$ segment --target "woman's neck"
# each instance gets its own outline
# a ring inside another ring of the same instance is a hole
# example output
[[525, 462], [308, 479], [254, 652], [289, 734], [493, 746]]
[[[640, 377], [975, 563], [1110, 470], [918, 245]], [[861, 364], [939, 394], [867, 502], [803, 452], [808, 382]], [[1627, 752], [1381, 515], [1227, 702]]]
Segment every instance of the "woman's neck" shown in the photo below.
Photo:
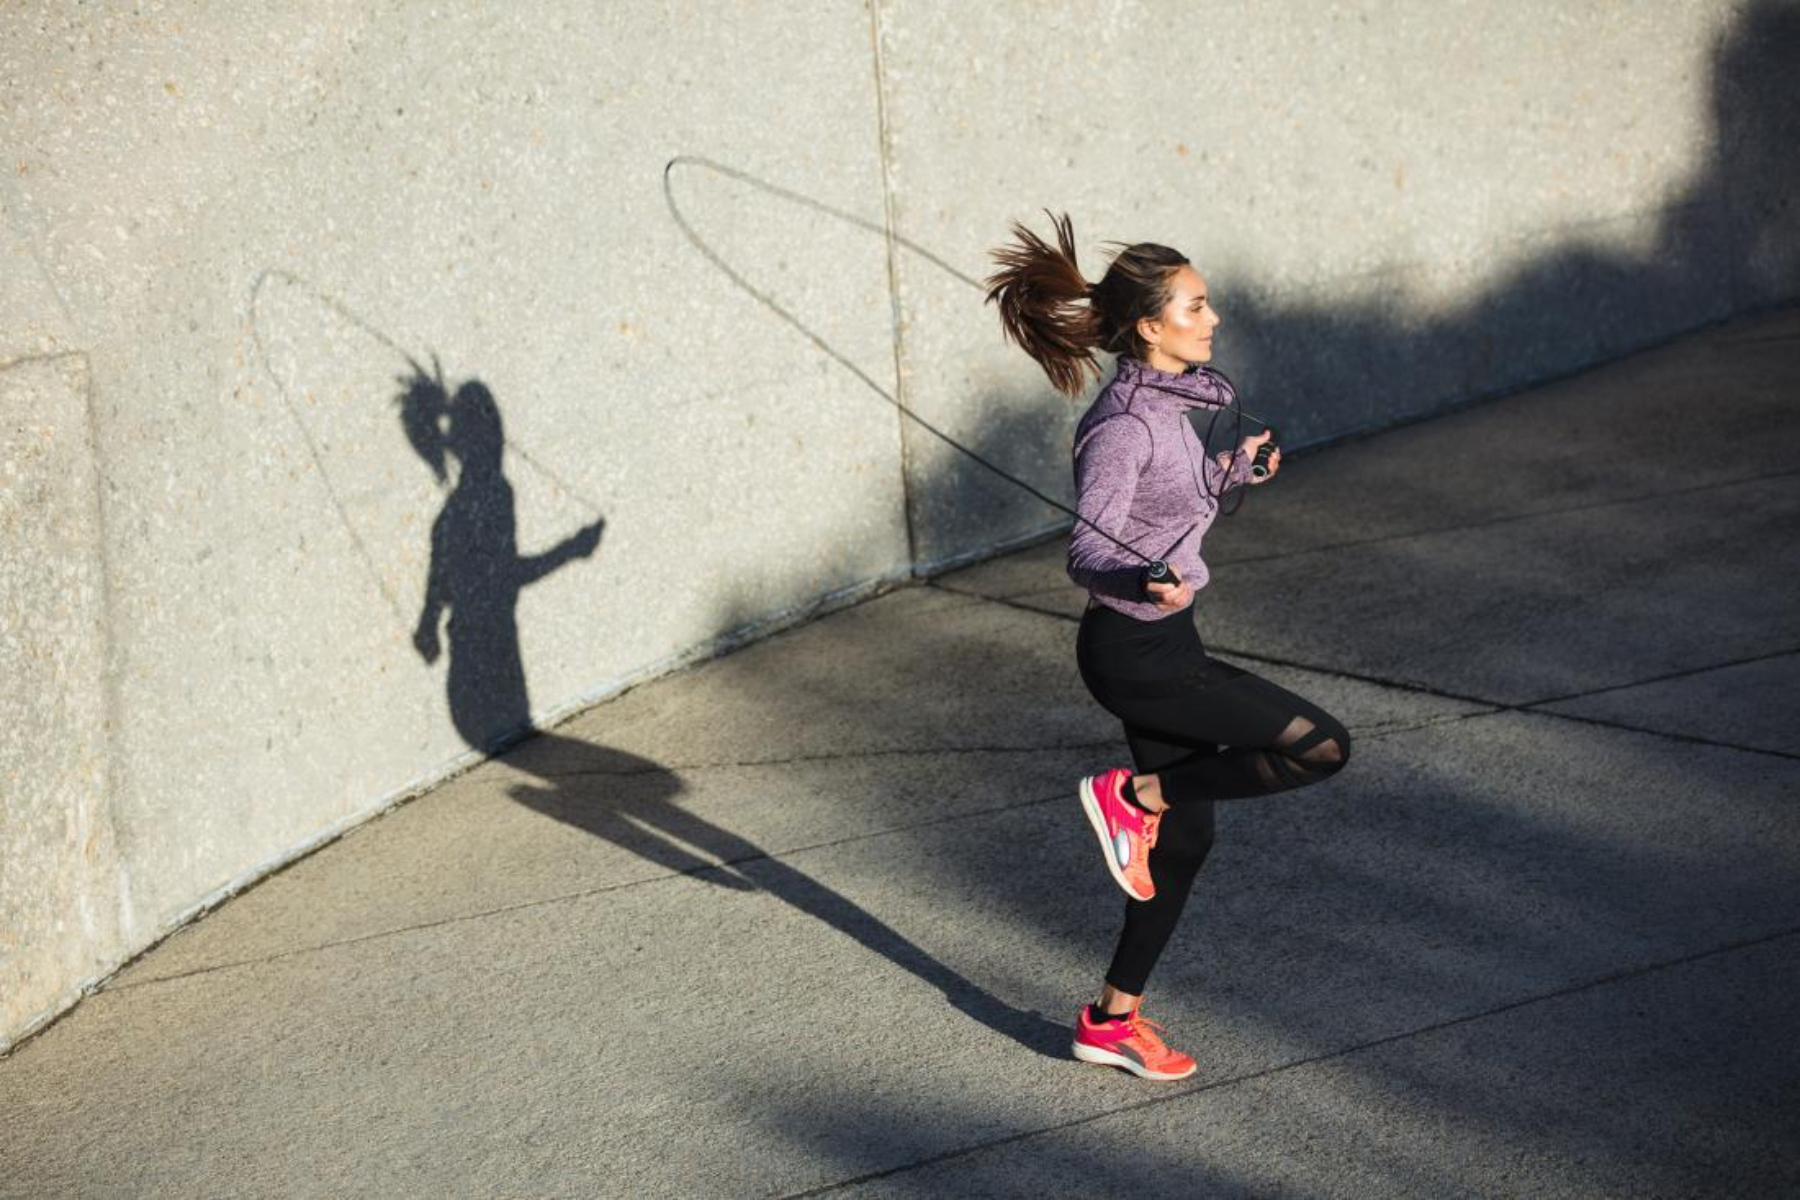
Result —
[[1185, 372], [1190, 364], [1182, 360], [1165, 354], [1155, 347], [1149, 347], [1143, 361], [1155, 369], [1174, 374], [1180, 374]]

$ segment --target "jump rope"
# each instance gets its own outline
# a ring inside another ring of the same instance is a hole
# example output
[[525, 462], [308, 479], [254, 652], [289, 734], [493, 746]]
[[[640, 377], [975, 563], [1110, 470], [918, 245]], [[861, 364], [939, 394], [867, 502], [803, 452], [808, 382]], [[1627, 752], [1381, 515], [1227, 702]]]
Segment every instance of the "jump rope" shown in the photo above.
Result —
[[[874, 394], [936, 438], [994, 474], [1090, 528], [1146, 565], [1146, 581], [1179, 586], [1180, 579], [1165, 561], [1198, 526], [1198, 520], [1159, 556], [1149, 555], [961, 443], [912, 410], [773, 297], [744, 276], [701, 236], [684, 214], [676, 198], [672, 179], [678, 167], [700, 167], [787, 201], [827, 215], [887, 240], [891, 247], [904, 247], [979, 292], [987, 290], [982, 282], [967, 275], [926, 248], [880, 224], [710, 159], [686, 155], [673, 158], [664, 167], [663, 188], [671, 216], [692, 245], [733, 283], [859, 379]], [[1242, 419], [1247, 418], [1270, 432], [1271, 437], [1258, 451], [1252, 463], [1251, 476], [1261, 479], [1269, 473], [1269, 460], [1276, 446], [1276, 430], [1267, 421], [1237, 404], [1237, 390], [1222, 370], [1201, 367], [1225, 383], [1231, 399], [1213, 413], [1202, 442], [1209, 456], [1218, 420], [1230, 411], [1233, 449], [1241, 443]], [[1220, 503], [1231, 488], [1226, 482], [1214, 493], [1201, 478], [1196, 480], [1199, 492], [1229, 517], [1241, 506], [1242, 490], [1228, 511]], [[1141, 382], [1137, 386], [1188, 396], [1177, 389]]]
[[[1224, 383], [1229, 398], [1225, 404], [1217, 407], [1209, 420], [1206, 433], [1200, 437], [1203, 454], [1212, 455], [1215, 429], [1220, 417], [1229, 411], [1232, 415], [1231, 435], [1227, 443], [1235, 448], [1241, 444], [1242, 419], [1247, 417], [1267, 431], [1270, 436], [1253, 457], [1250, 474], [1260, 480], [1269, 474], [1272, 454], [1278, 448], [1276, 430], [1268, 421], [1242, 408], [1237, 399], [1237, 389], [1228, 376], [1216, 368], [1193, 365], [1185, 373], [1207, 373]], [[1051, 501], [1057, 507], [1146, 563], [1145, 582], [1179, 587], [1182, 581], [1166, 561], [1199, 525], [1198, 519], [1165, 550], [1153, 559], [1067, 507]], [[1221, 505], [1226, 493], [1232, 490], [1228, 464], [1222, 473], [1220, 491], [1213, 492], [1202, 477], [1195, 478], [1198, 491], [1218, 508], [1221, 515], [1229, 517], [1237, 512], [1242, 502], [1242, 488], [1236, 492], [1237, 499], [1228, 511]], [[1181, 396], [1188, 395], [1178, 389], [1141, 381], [1133, 386], [1133, 393], [1144, 387]]]
[[[878, 389], [876, 394], [942, 441], [1005, 480], [1083, 524], [1145, 564], [1145, 582], [1180, 587], [1181, 579], [1166, 560], [1199, 527], [1198, 519], [1166, 549], [1154, 557], [1109, 532], [1081, 514], [1000, 467], [929, 423], [895, 398]], [[1193, 368], [1188, 372], [1205, 371], [1223, 382], [1231, 399], [1214, 410], [1202, 440], [1203, 453], [1211, 455], [1216, 424], [1228, 411], [1232, 417], [1230, 445], [1241, 445], [1242, 419], [1247, 418], [1269, 432], [1270, 437], [1258, 450], [1251, 465], [1251, 477], [1260, 479], [1269, 475], [1271, 454], [1278, 448], [1276, 428], [1261, 417], [1242, 408], [1237, 399], [1237, 389], [1224, 372], [1212, 367]], [[1202, 477], [1196, 478], [1197, 490], [1226, 516], [1234, 515], [1242, 503], [1242, 488], [1237, 489], [1237, 500], [1228, 511], [1221, 504], [1227, 493], [1233, 490], [1226, 470], [1218, 492], [1213, 492]], [[1189, 393], [1163, 385], [1139, 382], [1132, 389], [1147, 388], [1189, 398]]]

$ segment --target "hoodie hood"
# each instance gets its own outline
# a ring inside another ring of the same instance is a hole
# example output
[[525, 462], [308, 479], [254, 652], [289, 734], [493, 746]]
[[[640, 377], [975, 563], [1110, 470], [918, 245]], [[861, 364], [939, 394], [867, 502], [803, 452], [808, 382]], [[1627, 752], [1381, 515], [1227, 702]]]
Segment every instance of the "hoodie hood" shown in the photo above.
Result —
[[1125, 393], [1128, 406], [1144, 402], [1165, 406], [1220, 408], [1231, 403], [1235, 394], [1231, 384], [1220, 374], [1203, 365], [1178, 373], [1164, 371], [1134, 357], [1122, 355], [1118, 358], [1115, 378], [1109, 386]]

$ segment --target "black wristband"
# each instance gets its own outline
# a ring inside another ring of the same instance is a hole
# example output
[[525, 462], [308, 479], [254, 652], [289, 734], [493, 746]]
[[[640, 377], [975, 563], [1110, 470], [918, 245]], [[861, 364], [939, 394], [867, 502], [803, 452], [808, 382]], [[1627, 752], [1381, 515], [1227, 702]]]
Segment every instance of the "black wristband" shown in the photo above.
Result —
[[1149, 584], [1156, 583], [1179, 587], [1181, 580], [1172, 567], [1160, 560], [1149, 563], [1143, 570], [1141, 589], [1146, 600], [1154, 602], [1154, 598], [1148, 591]]

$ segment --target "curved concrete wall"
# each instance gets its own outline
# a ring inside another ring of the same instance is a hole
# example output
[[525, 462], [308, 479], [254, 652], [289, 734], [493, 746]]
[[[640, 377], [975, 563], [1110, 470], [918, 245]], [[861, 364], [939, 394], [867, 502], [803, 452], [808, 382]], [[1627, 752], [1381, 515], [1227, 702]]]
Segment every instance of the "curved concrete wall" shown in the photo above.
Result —
[[1208, 275], [1226, 321], [1219, 360], [1296, 446], [1361, 431], [1577, 367], [1800, 290], [1793, 108], [1782, 91], [1796, 64], [1793, 6], [1648, 4], [1575, 17], [1558, 5], [1392, 4], [1278, 11], [1265, 4], [767, 4], [683, 18], [656, 4], [433, 5], [167, 6], [144, 12], [29, 3], [0, 12], [0, 318], [2, 824], [0, 828], [0, 1047], [199, 909], [512, 734], [825, 602], [1047, 531], [1059, 516], [960, 458], [889, 405], [893, 398], [1050, 491], [1065, 494], [1071, 406], [998, 333], [977, 281], [1009, 220], [1070, 209], [1097, 276], [1100, 240], [1151, 238], [1184, 247]]

